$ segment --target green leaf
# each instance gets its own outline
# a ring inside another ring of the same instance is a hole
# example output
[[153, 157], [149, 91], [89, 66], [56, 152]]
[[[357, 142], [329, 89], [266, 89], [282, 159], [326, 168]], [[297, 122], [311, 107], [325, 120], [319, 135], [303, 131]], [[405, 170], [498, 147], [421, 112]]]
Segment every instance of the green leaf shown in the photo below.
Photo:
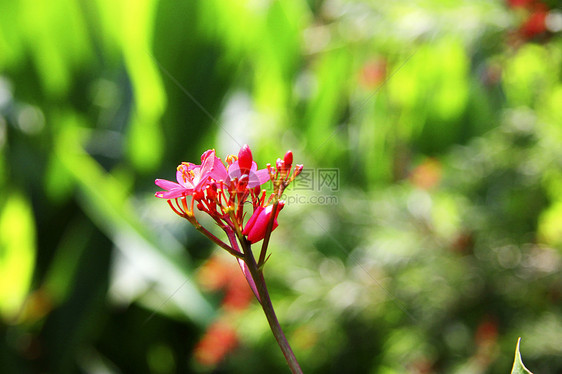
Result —
[[521, 339], [519, 336], [518, 340], [515, 353], [515, 357], [513, 367], [511, 373], [512, 374], [526, 374], [524, 373], [532, 374], [524, 365], [521, 358], [520, 349], [520, 343]]
[[35, 240], [36, 234], [34, 218], [30, 202], [18, 191], [11, 191], [6, 194], [7, 198], [0, 208], [0, 316], [7, 320], [13, 320], [21, 310], [31, 285], [36, 255], [36, 245]]

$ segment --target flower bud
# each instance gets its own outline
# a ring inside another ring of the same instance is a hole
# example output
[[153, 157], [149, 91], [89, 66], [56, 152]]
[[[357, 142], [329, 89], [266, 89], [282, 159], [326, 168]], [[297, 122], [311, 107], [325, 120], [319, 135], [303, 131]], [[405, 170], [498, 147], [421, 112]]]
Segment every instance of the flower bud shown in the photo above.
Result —
[[238, 164], [242, 173], [244, 174], [248, 174], [252, 166], [253, 158], [251, 151], [248, 145], [244, 145], [240, 150], [238, 156]]
[[292, 165], [293, 161], [293, 154], [291, 150], [287, 151], [284, 157], [284, 161], [285, 167], [286, 169], [290, 169]]
[[301, 172], [302, 172], [303, 166], [302, 164], [296, 164], [295, 167], [295, 171], [293, 171], [293, 175], [291, 179], [292, 180], [293, 180], [297, 177], [298, 177]]
[[[264, 239], [268, 225], [272, 216], [274, 205], [270, 205], [265, 208], [261, 206], [256, 209], [253, 214], [248, 221], [243, 231], [243, 235], [247, 235], [248, 239], [252, 244]], [[272, 231], [278, 226], [277, 217], [284, 204], [283, 202], [279, 202], [275, 214], [272, 229]]]

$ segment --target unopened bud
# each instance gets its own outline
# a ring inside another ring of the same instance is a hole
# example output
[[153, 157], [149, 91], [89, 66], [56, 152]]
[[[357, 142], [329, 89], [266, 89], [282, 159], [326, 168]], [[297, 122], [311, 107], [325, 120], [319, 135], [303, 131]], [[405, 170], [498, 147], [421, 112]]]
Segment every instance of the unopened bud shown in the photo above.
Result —
[[270, 219], [274, 219], [270, 230], [273, 231], [278, 226], [277, 217], [280, 211], [283, 207], [284, 203], [280, 202], [277, 207], [275, 213], [273, 213], [274, 204], [266, 207], [258, 207], [254, 212], [248, 221], [242, 233], [247, 236], [248, 240], [252, 243], [262, 240], [265, 236], [270, 223]]
[[250, 149], [248, 145], [244, 145], [240, 150], [238, 156], [238, 164], [243, 174], [248, 174], [251, 168], [253, 160], [253, 157]]
[[284, 163], [286, 168], [289, 169], [291, 168], [293, 161], [293, 154], [291, 150], [287, 151], [284, 157]]

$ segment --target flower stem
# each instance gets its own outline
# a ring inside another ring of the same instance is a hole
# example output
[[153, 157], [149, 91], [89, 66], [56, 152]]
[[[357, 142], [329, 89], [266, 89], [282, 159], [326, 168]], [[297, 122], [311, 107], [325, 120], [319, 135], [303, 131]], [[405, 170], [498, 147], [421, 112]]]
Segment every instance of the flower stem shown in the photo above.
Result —
[[244, 251], [244, 260], [246, 263], [254, 281], [260, 298], [260, 303], [265, 314], [273, 334], [282, 351], [285, 358], [293, 374], [302, 374], [302, 371], [283, 331], [276, 316], [267, 288], [265, 280], [263, 276], [263, 270], [258, 266], [251, 250], [251, 244], [243, 239], [242, 244]]
[[190, 220], [188, 216], [187, 218], [189, 222], [190, 221], [196, 229], [202, 233], [209, 238], [209, 239], [222, 248], [226, 250], [232, 255], [238, 258], [244, 258], [243, 254], [242, 254], [231, 247], [229, 246], [210, 232], [201, 225], [195, 220]]

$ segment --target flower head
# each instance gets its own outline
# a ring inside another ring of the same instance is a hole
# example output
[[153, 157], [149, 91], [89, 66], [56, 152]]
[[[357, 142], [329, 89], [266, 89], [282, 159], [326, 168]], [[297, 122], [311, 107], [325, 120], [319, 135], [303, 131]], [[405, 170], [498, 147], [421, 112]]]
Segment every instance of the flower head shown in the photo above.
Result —
[[154, 183], [166, 191], [159, 191], [155, 193], [156, 197], [167, 199], [173, 199], [192, 195], [202, 189], [214, 169], [216, 156], [214, 150], [207, 150], [201, 157], [201, 165], [197, 165], [188, 162], [184, 162], [177, 167], [176, 176], [177, 183], [162, 179], [156, 179]]
[[[249, 146], [245, 144], [236, 155], [226, 157], [226, 164], [216, 155], [214, 149], [202, 153], [200, 166], [186, 161], [178, 166], [176, 174], [177, 183], [159, 178], [154, 182], [164, 190], [156, 192], [156, 197], [167, 199], [174, 212], [187, 219], [212, 240], [236, 256], [241, 252], [234, 239], [242, 240], [243, 235], [251, 244], [261, 240], [277, 227], [277, 216], [285, 204], [279, 200], [284, 190], [302, 170], [302, 165], [293, 166], [293, 154], [289, 150], [282, 159], [278, 159], [274, 168], [269, 163], [265, 169], [258, 169]], [[227, 234], [231, 245], [225, 244], [202, 227], [194, 216], [194, 207], [210, 216]], [[260, 186], [272, 180], [273, 192], [267, 199], [266, 190], [261, 190]], [[245, 222], [248, 206], [253, 209], [250, 218]]]

